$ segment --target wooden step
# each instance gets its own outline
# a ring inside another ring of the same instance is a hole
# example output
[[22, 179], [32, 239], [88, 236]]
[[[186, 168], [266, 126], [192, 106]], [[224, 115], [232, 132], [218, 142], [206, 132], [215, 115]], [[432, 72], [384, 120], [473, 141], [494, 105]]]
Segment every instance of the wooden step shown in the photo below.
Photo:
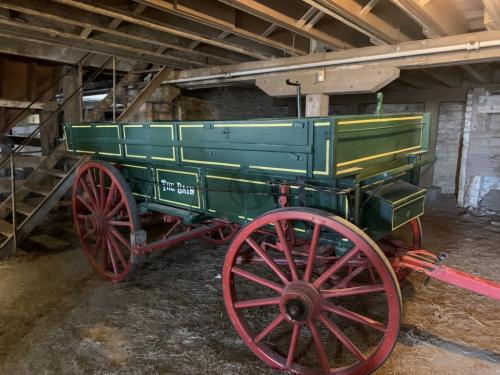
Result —
[[41, 173], [42, 173], [60, 178], [65, 178], [67, 174], [66, 172], [60, 170], [48, 168], [39, 168], [37, 171]]
[[[36, 208], [36, 207], [22, 201], [18, 199], [17, 201], [16, 199], [16, 212], [18, 212], [26, 216], [29, 216]], [[12, 209], [12, 205], [11, 196], [4, 201], [4, 206], [10, 210]]]
[[27, 191], [39, 194], [45, 196], [49, 196], [54, 188], [48, 187], [46, 187], [36, 184], [27, 183], [27, 182], [20, 186]]
[[36, 207], [29, 204], [25, 203], [21, 201], [16, 201], [16, 211], [26, 216], [30, 216], [33, 213], [36, 208]]
[[10, 223], [6, 221], [2, 220], [0, 220], [0, 234], [1, 234], [7, 237], [11, 236], [13, 233], [13, 225]]

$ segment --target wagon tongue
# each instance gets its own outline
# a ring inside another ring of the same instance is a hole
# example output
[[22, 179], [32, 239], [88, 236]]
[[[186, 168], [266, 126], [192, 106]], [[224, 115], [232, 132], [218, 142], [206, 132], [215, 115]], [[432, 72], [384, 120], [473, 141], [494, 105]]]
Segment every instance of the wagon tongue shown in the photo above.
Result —
[[458, 287], [499, 300], [500, 300], [500, 283], [490, 280], [484, 279], [462, 271], [442, 265], [443, 261], [447, 258], [447, 254], [442, 253], [438, 256], [425, 250], [415, 250], [408, 252], [400, 258], [395, 266], [396, 269], [407, 268], [427, 275], [426, 284], [429, 278], [433, 278]]

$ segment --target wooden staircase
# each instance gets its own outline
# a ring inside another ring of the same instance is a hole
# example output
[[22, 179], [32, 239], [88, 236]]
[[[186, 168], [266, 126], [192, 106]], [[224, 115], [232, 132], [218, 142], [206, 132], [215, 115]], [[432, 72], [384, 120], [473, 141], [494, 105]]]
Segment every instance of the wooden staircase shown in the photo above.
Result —
[[[9, 256], [16, 250], [17, 244], [27, 237], [32, 230], [46, 218], [49, 212], [72, 186], [73, 180], [79, 166], [85, 163], [90, 157], [67, 152], [64, 142], [54, 149], [27, 178], [20, 186], [16, 187], [14, 205], [12, 203], [12, 193], [0, 205], [0, 259]], [[118, 120], [125, 121], [144, 103], [161, 84], [170, 71], [163, 67], [155, 76], [135, 97], [128, 107], [123, 111]], [[96, 119], [103, 108], [110, 105], [109, 97], [106, 97], [90, 117]], [[137, 79], [130, 74], [126, 76], [123, 85], [128, 84]], [[0, 165], [5, 165], [9, 156], [6, 156], [0, 160]], [[12, 212], [15, 205], [15, 213]]]
[[67, 152], [64, 144], [61, 144], [34, 170], [16, 191], [14, 197], [16, 230], [14, 242], [14, 219], [12, 199], [12, 193], [6, 200], [0, 204], [0, 257], [5, 257], [15, 251], [15, 244], [25, 239], [34, 228], [47, 217], [48, 213], [71, 187], [77, 168], [87, 160], [87, 158]]

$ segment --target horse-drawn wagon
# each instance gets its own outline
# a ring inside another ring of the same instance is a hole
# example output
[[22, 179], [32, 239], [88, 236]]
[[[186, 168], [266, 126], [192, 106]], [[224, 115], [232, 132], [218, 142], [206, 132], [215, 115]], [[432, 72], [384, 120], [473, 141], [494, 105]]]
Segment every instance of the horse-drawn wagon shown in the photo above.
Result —
[[[372, 372], [384, 362], [396, 343], [401, 321], [402, 301], [399, 283], [412, 269], [444, 281], [500, 300], [499, 285], [443, 266], [442, 258], [422, 249], [422, 233], [419, 218], [424, 212], [425, 189], [418, 186], [421, 167], [430, 163], [422, 158], [429, 149], [429, 115], [420, 113], [398, 114], [230, 121], [67, 124], [65, 130], [68, 151], [92, 155], [90, 160], [81, 166], [74, 181], [73, 198], [74, 221], [85, 255], [97, 271], [112, 281], [123, 281], [146, 254], [196, 238], [218, 244], [230, 243], [222, 273], [224, 301], [230, 318], [237, 332], [253, 352], [273, 367], [301, 374], [364, 374]], [[163, 219], [164, 232], [144, 231], [142, 222]]]

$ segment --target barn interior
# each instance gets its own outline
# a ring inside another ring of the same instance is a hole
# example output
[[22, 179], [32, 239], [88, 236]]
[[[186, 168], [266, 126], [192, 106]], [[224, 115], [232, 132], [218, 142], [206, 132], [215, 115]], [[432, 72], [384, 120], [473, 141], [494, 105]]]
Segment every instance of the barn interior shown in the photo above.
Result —
[[[448, 253], [446, 264], [477, 276], [499, 281], [498, 245], [500, 238], [500, 0], [213, 0], [0, 0], [0, 258], [0, 374], [280, 374], [252, 353], [231, 326], [222, 297], [221, 274], [227, 247], [191, 241], [150, 256], [127, 282], [112, 283], [98, 275], [88, 263], [73, 225], [71, 192], [77, 168], [89, 159], [87, 153], [68, 153], [63, 124], [172, 122], [354, 115], [428, 113], [430, 119], [428, 152], [421, 158], [435, 161], [420, 170], [420, 186], [426, 189], [426, 210], [422, 217], [424, 249]], [[498, 374], [500, 370], [500, 326], [498, 301], [447, 285], [413, 272], [400, 285], [404, 303], [402, 325], [393, 354], [374, 374]], [[286, 83], [300, 82], [301, 100], [297, 101], [297, 87]]]

